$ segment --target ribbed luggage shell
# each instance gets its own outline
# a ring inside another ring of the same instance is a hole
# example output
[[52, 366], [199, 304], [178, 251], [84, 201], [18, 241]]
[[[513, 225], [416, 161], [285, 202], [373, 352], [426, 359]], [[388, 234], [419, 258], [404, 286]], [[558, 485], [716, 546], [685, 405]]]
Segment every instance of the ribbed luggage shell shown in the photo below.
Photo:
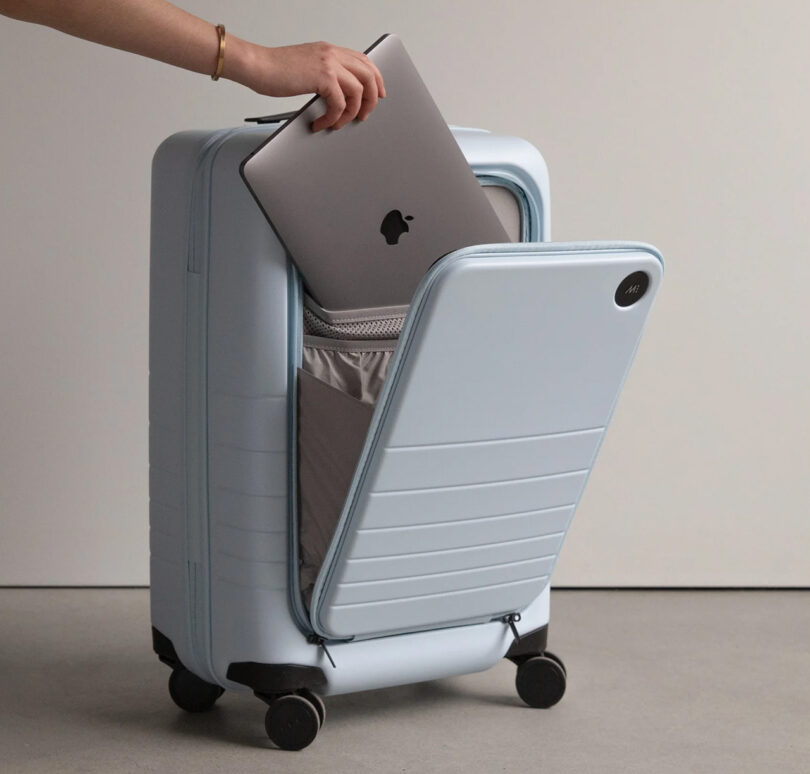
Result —
[[[467, 276], [432, 283], [424, 318], [406, 322], [405, 333], [414, 353], [395, 367], [396, 385], [385, 385], [341, 530], [315, 591], [316, 628], [329, 639], [355, 639], [329, 645], [339, 669], [331, 669], [322, 649], [306, 640], [313, 627], [294, 588], [298, 583], [295, 551], [294, 442], [295, 376], [300, 357], [303, 312], [300, 284], [280, 244], [239, 177], [239, 162], [266, 138], [272, 127], [175, 134], [158, 149], [153, 166], [152, 245], [150, 320], [150, 493], [152, 626], [170, 641], [181, 663], [207, 681], [235, 690], [248, 687], [226, 678], [233, 663], [290, 664], [323, 668], [327, 681], [322, 693], [338, 693], [481, 670], [501, 659], [512, 641], [511, 631], [496, 615], [520, 608], [522, 633], [548, 624], [548, 577], [629, 361], [610, 372], [609, 400], [580, 428], [581, 415], [521, 426], [521, 411], [508, 421], [494, 394], [489, 428], [462, 414], [464, 402], [446, 403], [441, 422], [419, 420], [431, 385], [424, 377], [429, 348], [445, 346], [437, 332], [461, 324], [456, 303], [470, 304], [484, 285], [465, 296]], [[523, 141], [460, 128], [454, 134], [482, 184], [498, 186], [498, 197], [517, 204], [510, 216], [524, 241], [538, 243], [549, 238], [548, 179], [540, 153]], [[528, 245], [506, 245], [497, 256], [473, 249], [458, 262], [546, 265], [551, 258]], [[491, 329], [499, 337], [509, 325], [519, 331], [521, 308], [492, 307], [513, 317]], [[622, 247], [628, 261], [651, 261], [642, 248]], [[618, 349], [629, 359], [637, 339], [629, 330]], [[441, 605], [423, 606], [397, 600], [445, 597]], [[425, 531], [433, 548], [414, 564]], [[477, 600], [466, 608], [459, 595], [472, 591]], [[456, 386], [463, 396], [472, 374]], [[449, 303], [433, 303], [443, 292]]]

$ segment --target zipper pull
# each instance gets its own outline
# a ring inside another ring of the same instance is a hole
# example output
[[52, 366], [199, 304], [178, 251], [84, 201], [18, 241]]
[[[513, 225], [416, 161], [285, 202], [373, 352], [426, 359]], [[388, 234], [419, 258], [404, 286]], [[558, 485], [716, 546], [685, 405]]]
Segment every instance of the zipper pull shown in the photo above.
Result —
[[519, 643], [521, 638], [519, 633], [515, 624], [521, 621], [521, 614], [516, 612], [505, 615], [502, 619], [504, 623], [508, 624], [514, 636], [515, 643]]
[[333, 668], [337, 667], [326, 645], [326, 642], [324, 638], [314, 633], [309, 635], [307, 639], [308, 642], [322, 648]]

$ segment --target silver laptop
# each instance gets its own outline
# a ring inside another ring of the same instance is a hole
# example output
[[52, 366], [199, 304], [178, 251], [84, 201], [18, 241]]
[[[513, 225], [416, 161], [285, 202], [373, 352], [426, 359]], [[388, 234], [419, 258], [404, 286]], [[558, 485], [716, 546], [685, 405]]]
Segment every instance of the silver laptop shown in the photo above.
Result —
[[325, 111], [325, 100], [316, 96], [242, 163], [242, 176], [301, 273], [310, 296], [325, 310], [342, 310], [407, 305], [426, 270], [444, 254], [469, 245], [511, 241], [500, 220], [458, 146], [398, 36], [384, 35], [365, 52], [383, 74], [387, 93], [365, 122], [354, 121], [339, 130], [311, 131], [311, 122]]

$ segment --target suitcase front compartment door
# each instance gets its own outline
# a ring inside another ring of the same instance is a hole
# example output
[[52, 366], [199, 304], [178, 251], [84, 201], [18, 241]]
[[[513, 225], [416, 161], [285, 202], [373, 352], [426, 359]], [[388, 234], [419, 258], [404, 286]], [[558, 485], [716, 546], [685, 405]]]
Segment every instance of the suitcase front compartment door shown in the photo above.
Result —
[[[537, 243], [471, 247], [446, 256], [433, 267], [417, 291], [369, 431], [334, 539], [314, 589], [311, 612], [313, 628], [326, 639], [363, 638], [492, 620], [524, 609], [545, 589], [635, 352], [662, 273], [661, 257], [650, 247], [631, 243], [569, 244]], [[644, 282], [624, 283], [639, 299], [627, 306], [617, 304], [617, 292], [625, 279], [638, 271]]]

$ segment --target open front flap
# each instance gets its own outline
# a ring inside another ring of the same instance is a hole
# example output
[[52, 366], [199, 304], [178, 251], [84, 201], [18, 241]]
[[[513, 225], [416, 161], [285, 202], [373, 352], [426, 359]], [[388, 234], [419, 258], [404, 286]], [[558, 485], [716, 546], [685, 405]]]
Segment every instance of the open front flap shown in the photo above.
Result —
[[661, 257], [652, 247], [633, 243], [536, 243], [480, 246], [451, 253], [433, 266], [417, 291], [371, 423], [335, 535], [315, 585], [310, 612], [314, 629], [328, 639], [366, 637], [488, 620], [525, 609], [545, 588], [634, 354], [662, 273]]

